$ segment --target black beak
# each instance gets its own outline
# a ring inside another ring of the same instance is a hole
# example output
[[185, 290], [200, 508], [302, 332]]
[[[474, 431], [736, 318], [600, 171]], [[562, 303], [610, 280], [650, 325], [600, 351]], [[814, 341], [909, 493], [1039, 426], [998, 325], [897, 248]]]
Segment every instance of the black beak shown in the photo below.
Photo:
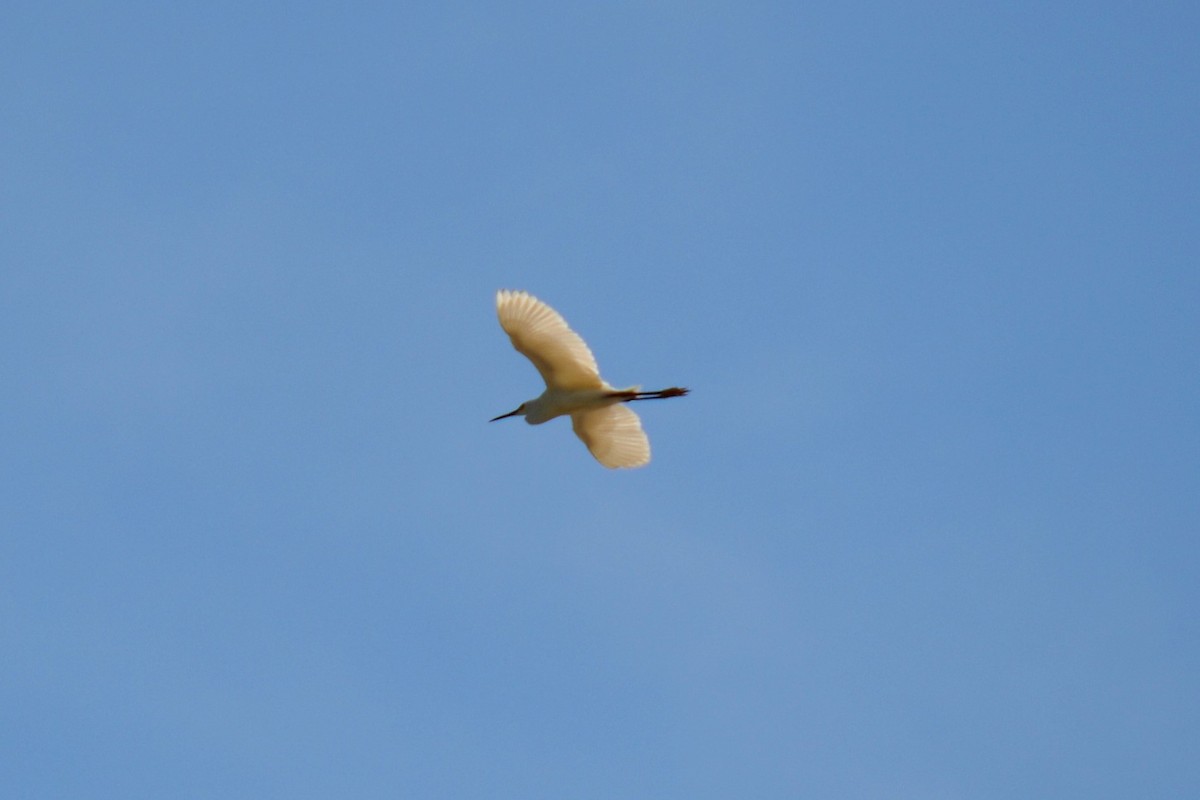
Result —
[[511, 412], [493, 418], [488, 422], [492, 422], [519, 414], [521, 409], [519, 408]]

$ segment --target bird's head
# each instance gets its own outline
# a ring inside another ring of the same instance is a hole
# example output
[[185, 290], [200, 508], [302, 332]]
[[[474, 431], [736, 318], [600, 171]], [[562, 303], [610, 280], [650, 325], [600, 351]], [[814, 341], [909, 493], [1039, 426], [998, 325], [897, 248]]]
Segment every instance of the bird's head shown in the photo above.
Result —
[[526, 407], [527, 403], [522, 403], [516, 410], [496, 417], [488, 421], [493, 422], [502, 419], [518, 415], [523, 415], [526, 411]]

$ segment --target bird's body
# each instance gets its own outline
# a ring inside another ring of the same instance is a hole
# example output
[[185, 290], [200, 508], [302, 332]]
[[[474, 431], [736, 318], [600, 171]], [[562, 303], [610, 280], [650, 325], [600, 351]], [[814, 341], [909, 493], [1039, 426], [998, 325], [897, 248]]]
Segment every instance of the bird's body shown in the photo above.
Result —
[[525, 403], [524, 417], [526, 422], [531, 425], [541, 424], [557, 417], [617, 404], [622, 401], [607, 389], [566, 389], [548, 388], [538, 397]]
[[586, 344], [552, 308], [524, 292], [501, 290], [497, 295], [497, 309], [500, 322], [516, 349], [532, 361], [546, 383], [546, 389], [540, 396], [521, 405], [515, 411], [496, 417], [492, 421], [522, 414], [528, 424], [537, 425], [563, 415], [571, 416], [573, 429], [599, 462], [608, 468], [637, 467], [650, 462], [650, 447], [637, 415], [625, 405], [632, 401], [682, 396], [688, 394], [688, 389], [674, 388], [653, 392], [641, 392], [638, 387], [616, 389], [601, 379], [595, 359]]

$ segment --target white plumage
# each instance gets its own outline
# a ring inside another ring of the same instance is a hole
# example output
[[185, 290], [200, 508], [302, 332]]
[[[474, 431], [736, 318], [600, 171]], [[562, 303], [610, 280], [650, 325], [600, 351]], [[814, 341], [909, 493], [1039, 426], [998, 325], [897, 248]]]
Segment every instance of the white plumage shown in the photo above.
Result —
[[546, 390], [537, 398], [522, 404], [515, 411], [496, 417], [492, 421], [522, 414], [528, 424], [537, 425], [561, 415], [570, 415], [574, 431], [603, 466], [610, 468], [629, 468], [643, 466], [650, 461], [650, 446], [637, 414], [625, 404], [633, 401], [683, 396], [689, 391], [679, 387], [653, 392], [641, 392], [638, 387], [616, 389], [601, 379], [595, 359], [587, 345], [555, 310], [526, 292], [501, 290], [496, 297], [499, 321], [517, 351], [526, 356], [538, 370], [546, 384]]
[[609, 468], [630, 468], [644, 465], [650, 461], [650, 446], [638, 415], [627, 406], [620, 404], [571, 413], [572, 427], [577, 436], [583, 441], [597, 461]]

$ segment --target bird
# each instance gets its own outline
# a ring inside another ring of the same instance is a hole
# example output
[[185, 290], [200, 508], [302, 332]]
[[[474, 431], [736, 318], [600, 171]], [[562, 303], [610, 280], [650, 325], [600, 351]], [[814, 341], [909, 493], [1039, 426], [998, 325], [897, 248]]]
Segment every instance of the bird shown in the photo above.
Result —
[[585, 342], [553, 308], [525, 291], [499, 290], [495, 298], [500, 325], [510, 338], [514, 348], [531, 361], [543, 378], [547, 388], [538, 398], [524, 402], [514, 411], [492, 418], [490, 422], [521, 415], [529, 425], [538, 425], [560, 416], [570, 415], [573, 430], [600, 464], [609, 469], [642, 467], [650, 461], [650, 447], [638, 416], [627, 404], [636, 401], [686, 396], [690, 389], [677, 387], [643, 393], [639, 386], [617, 389], [601, 379], [595, 358]]

